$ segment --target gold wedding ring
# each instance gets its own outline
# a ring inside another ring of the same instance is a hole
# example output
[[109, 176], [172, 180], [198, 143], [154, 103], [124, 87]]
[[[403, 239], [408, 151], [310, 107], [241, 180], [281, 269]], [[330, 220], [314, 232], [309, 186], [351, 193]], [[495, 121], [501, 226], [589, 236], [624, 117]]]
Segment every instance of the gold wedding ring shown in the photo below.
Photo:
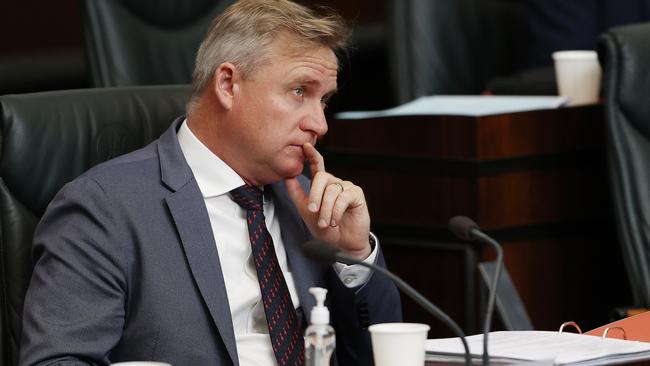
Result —
[[345, 190], [343, 186], [340, 182], [331, 183], [334, 185], [338, 185], [340, 188], [342, 193]]

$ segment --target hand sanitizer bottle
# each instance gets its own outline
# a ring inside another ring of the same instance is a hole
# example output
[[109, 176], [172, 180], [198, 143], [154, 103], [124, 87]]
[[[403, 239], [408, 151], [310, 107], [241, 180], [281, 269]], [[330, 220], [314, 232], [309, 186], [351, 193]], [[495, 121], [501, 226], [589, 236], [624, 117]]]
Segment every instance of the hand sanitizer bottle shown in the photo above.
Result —
[[310, 313], [310, 323], [305, 332], [305, 357], [306, 361], [305, 366], [329, 366], [332, 353], [335, 347], [335, 334], [334, 330], [329, 324], [329, 310], [324, 304], [327, 292], [327, 289], [313, 287], [308, 290], [315, 298], [317, 303]]

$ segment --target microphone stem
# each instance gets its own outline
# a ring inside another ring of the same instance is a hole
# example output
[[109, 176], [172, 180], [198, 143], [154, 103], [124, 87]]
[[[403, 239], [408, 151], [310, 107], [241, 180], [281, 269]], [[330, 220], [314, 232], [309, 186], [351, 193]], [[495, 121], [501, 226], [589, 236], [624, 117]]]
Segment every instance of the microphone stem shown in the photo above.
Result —
[[485, 242], [493, 246], [496, 252], [496, 261], [494, 277], [490, 284], [489, 295], [484, 325], [483, 344], [483, 365], [489, 365], [488, 342], [488, 336], [491, 326], [492, 315], [493, 315], [496, 298], [497, 287], [501, 276], [503, 261], [503, 252], [501, 246], [494, 240], [480, 231], [478, 230], [473, 230], [473, 235]]
[[446, 314], [435, 305], [428, 300], [399, 277], [382, 267], [371, 265], [360, 260], [350, 260], [351, 258], [347, 257], [340, 262], [344, 263], [347, 262], [361, 265], [381, 273], [389, 278], [407, 295], [428, 311], [433, 314], [453, 331], [460, 339], [463, 345], [465, 353], [465, 365], [468, 366], [472, 365], [471, 360], [471, 356], [468, 345], [465, 339], [465, 335], [461, 328]]

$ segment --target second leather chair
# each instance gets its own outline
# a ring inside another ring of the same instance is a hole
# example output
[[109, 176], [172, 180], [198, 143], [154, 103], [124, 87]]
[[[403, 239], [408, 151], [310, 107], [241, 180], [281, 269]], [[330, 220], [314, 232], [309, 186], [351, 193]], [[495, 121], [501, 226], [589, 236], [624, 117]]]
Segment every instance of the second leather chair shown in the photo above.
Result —
[[86, 51], [90, 67], [93, 85], [97, 87], [169, 84], [190, 84], [196, 51], [214, 16], [230, 4], [234, 0], [167, 0], [163, 1], [149, 0], [84, 0], [84, 11], [83, 15], [86, 41]]

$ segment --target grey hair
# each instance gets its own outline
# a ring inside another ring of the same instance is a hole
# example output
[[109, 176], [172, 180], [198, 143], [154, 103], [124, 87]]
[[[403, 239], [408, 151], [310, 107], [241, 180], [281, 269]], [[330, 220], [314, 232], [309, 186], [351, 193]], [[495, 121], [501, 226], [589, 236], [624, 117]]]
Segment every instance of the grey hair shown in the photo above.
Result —
[[236, 66], [246, 78], [261, 66], [269, 61], [267, 55], [268, 47], [278, 36], [281, 31], [295, 36], [304, 45], [321, 45], [329, 47], [337, 54], [345, 52], [350, 32], [342, 17], [328, 8], [311, 9], [288, 0], [239, 0], [215, 18], [198, 50], [192, 82], [192, 97], [187, 109], [190, 110], [195, 101], [203, 92], [206, 86], [210, 84], [216, 69], [222, 63], [229, 62]]

